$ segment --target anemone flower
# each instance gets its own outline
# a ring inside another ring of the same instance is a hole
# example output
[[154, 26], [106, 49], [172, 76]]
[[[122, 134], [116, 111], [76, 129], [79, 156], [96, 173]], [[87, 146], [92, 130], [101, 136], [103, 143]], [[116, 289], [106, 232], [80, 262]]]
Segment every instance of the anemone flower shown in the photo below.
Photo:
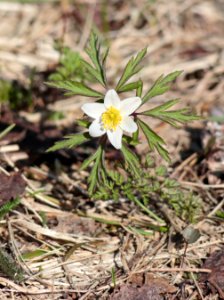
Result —
[[132, 114], [138, 109], [142, 102], [139, 97], [133, 97], [127, 98], [121, 101], [117, 93], [114, 89], [112, 89], [107, 91], [104, 99], [104, 103], [87, 103], [82, 106], [83, 112], [88, 116], [94, 119], [89, 128], [89, 132], [90, 136], [95, 137], [99, 137], [106, 134], [111, 144], [117, 149], [121, 149], [122, 145], [122, 141], [123, 131], [128, 133], [132, 133], [136, 132], [138, 127], [133, 118]]

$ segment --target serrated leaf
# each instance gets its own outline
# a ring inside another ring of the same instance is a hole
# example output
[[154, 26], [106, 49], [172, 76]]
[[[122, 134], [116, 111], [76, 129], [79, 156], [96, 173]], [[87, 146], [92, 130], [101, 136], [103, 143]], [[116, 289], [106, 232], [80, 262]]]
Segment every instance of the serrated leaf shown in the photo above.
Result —
[[171, 161], [169, 155], [168, 151], [160, 144], [158, 143], [159, 144], [155, 145], [156, 150], [157, 150], [161, 157], [168, 162], [169, 162]]
[[167, 102], [150, 110], [144, 112], [141, 114], [157, 118], [165, 122], [166, 122], [175, 127], [178, 127], [178, 123], [184, 123], [190, 121], [202, 119], [200, 117], [192, 114], [190, 114], [189, 108], [186, 108], [178, 110], [172, 110], [168, 111], [166, 110], [174, 105], [179, 102], [179, 99], [175, 99], [173, 100], [167, 101]]
[[114, 171], [107, 171], [108, 176], [117, 184], [115, 185], [120, 185], [124, 182], [124, 178], [123, 178], [122, 174], [118, 173], [120, 172]]
[[95, 98], [103, 97], [103, 94], [99, 92], [92, 89], [80, 82], [73, 81], [69, 80], [65, 80], [67, 81], [51, 82], [46, 83], [50, 86], [65, 90], [67, 92], [66, 95], [78, 95], [92, 97], [97, 97]]
[[18, 206], [20, 203], [20, 197], [19, 199], [18, 197], [6, 203], [0, 207], [0, 220], [8, 213]]
[[109, 47], [106, 47], [106, 48], [103, 55], [102, 56], [102, 62], [103, 66], [105, 66], [107, 57], [108, 57], [109, 51]]
[[108, 53], [108, 49], [107, 48], [103, 56], [103, 61], [101, 61], [100, 53], [101, 51], [101, 46], [98, 39], [97, 35], [92, 31], [90, 37], [88, 46], [85, 50], [92, 62], [95, 67], [96, 68], [90, 68], [91, 65], [88, 66], [87, 67], [88, 63], [84, 65], [89, 69], [89, 70], [94, 77], [104, 86], [106, 86], [106, 79], [104, 67], [105, 61]]
[[149, 100], [154, 97], [162, 94], [169, 90], [169, 86], [168, 83], [169, 83], [177, 78], [182, 72], [183, 71], [176, 71], [169, 74], [164, 77], [164, 75], [162, 75], [157, 79], [153, 85], [145, 95], [142, 100], [142, 104], [143, 104]]
[[145, 56], [147, 52], [147, 48], [144, 48], [138, 53], [136, 57], [132, 57], [128, 62], [118, 83], [116, 87], [116, 91], [118, 92], [122, 89], [124, 85], [130, 78], [141, 70], [141, 67], [139, 67], [140, 62], [142, 61]]
[[100, 151], [101, 153], [101, 147], [99, 147], [96, 152], [86, 159], [82, 164], [80, 170], [84, 170], [85, 169], [98, 157], [99, 153]]
[[165, 141], [155, 132], [145, 123], [142, 120], [138, 119], [137, 118], [137, 122], [142, 130], [146, 138], [150, 148], [153, 150], [157, 150], [157, 151], [161, 156], [161, 157], [167, 161], [171, 161], [170, 160], [168, 152], [162, 145], [165, 145]]
[[162, 166], [157, 167], [155, 170], [156, 175], [160, 176], [164, 176], [163, 177], [167, 174], [167, 168], [165, 166], [161, 165]]
[[84, 60], [82, 60], [82, 63], [87, 70], [101, 85], [105, 86], [104, 79], [102, 79], [102, 77], [101, 73], [92, 66], [87, 62]]
[[135, 153], [128, 148], [125, 144], [124, 142], [121, 150], [124, 156], [125, 161], [127, 165], [135, 175], [135, 176], [139, 178], [141, 177], [141, 174], [140, 169], [141, 171], [139, 160]]
[[69, 149], [77, 146], [89, 140], [90, 138], [90, 136], [86, 133], [80, 133], [82, 134], [77, 134], [66, 136], [65, 135], [64, 140], [56, 142], [53, 146], [48, 149], [47, 152], [51, 152], [56, 151], [62, 149], [68, 148]]
[[168, 109], [176, 104], [181, 100], [179, 99], [173, 99], [171, 100], [170, 100], [164, 103], [163, 104], [156, 107], [145, 112], [142, 112], [147, 115], [150, 113], [150, 114], [154, 114], [159, 113]]
[[103, 148], [101, 145], [96, 153], [98, 153], [97, 154], [95, 158], [95, 162], [89, 177], [88, 180], [89, 185], [88, 190], [90, 195], [93, 195], [93, 193], [96, 187], [97, 183], [99, 179], [99, 170], [101, 169], [101, 165], [103, 157]]
[[138, 90], [139, 88], [140, 86], [141, 88], [142, 82], [143, 81], [139, 80], [138, 81], [127, 84], [123, 86], [122, 85], [122, 89], [121, 87], [119, 91], [120, 93], [122, 92], [126, 92], [134, 90]]

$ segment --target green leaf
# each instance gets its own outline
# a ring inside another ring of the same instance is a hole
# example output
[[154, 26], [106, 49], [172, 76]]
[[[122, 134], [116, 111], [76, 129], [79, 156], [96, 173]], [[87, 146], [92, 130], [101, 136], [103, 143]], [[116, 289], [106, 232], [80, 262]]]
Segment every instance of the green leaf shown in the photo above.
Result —
[[169, 74], [164, 77], [164, 75], [162, 75], [158, 78], [150, 89], [145, 95], [142, 100], [142, 105], [153, 97], [163, 94], [170, 88], [168, 84], [172, 81], [176, 79], [182, 72], [183, 71], [176, 71]]
[[136, 132], [134, 132], [132, 136], [132, 140], [130, 141], [130, 145], [135, 146], [139, 144], [139, 127]]
[[43, 249], [37, 248], [37, 249], [33, 251], [25, 252], [26, 253], [22, 254], [22, 258], [25, 260], [31, 260], [38, 257], [43, 255], [47, 253], [48, 253], [48, 251]]
[[9, 133], [15, 126], [15, 124], [11, 124], [13, 125], [10, 125], [4, 130], [0, 133], [0, 139], [1, 139]]
[[141, 98], [142, 97], [143, 83], [143, 82], [140, 78], [139, 83], [140, 81], [139, 87], [138, 87], [136, 92], [136, 96]]
[[83, 133], [79, 134], [75, 134], [67, 136], [64, 137], [64, 140], [56, 142], [53, 146], [48, 149], [47, 152], [51, 152], [66, 148], [70, 148], [69, 149], [77, 146], [89, 140], [90, 138], [90, 136], [86, 133]]
[[108, 53], [108, 48], [106, 49], [101, 62], [101, 46], [98, 39], [97, 35], [92, 31], [90, 37], [88, 47], [86, 48], [86, 52], [91, 60], [95, 68], [94, 68], [89, 64], [84, 61], [83, 62], [84, 64], [92, 75], [104, 86], [106, 86], [106, 79], [104, 67], [105, 63]]
[[102, 78], [102, 74], [97, 70], [90, 64], [84, 60], [82, 60], [82, 63], [83, 65], [87, 70], [101, 85], [105, 86], [104, 79]]
[[73, 78], [77, 78], [81, 80], [86, 77], [85, 76], [84, 71], [81, 65], [81, 57], [79, 53], [74, 51], [67, 47], [62, 47], [64, 48], [59, 48], [60, 54], [59, 66], [56, 68], [56, 72], [53, 73], [48, 77], [50, 81], [55, 81], [70, 80]]
[[137, 122], [142, 130], [146, 138], [150, 148], [153, 150], [157, 150], [157, 151], [161, 156], [161, 157], [167, 161], [171, 161], [170, 160], [168, 152], [162, 145], [165, 145], [165, 141], [156, 133], [145, 123], [139, 119], [137, 119]]
[[90, 121], [83, 119], [80, 119], [76, 120], [77, 125], [81, 127], [88, 128], [90, 124]]
[[156, 175], [164, 177], [167, 173], [167, 168], [165, 166], [161, 165], [155, 169], [155, 171]]
[[123, 86], [122, 87], [119, 91], [120, 93], [122, 92], [126, 92], [134, 90], [138, 90], [142, 85], [142, 81], [140, 80], [138, 80], [138, 81], [127, 84]]
[[102, 62], [103, 66], [105, 66], [107, 57], [108, 57], [109, 51], [109, 47], [106, 47], [106, 48], [103, 55], [102, 56]]
[[141, 70], [141, 67], [139, 67], [140, 62], [142, 61], [145, 56], [147, 52], [147, 48], [144, 48], [138, 53], [136, 57], [132, 57], [127, 64], [121, 77], [116, 87], [116, 91], [119, 92], [121, 91], [124, 85], [130, 78]]
[[97, 150], [95, 159], [95, 163], [93, 167], [89, 177], [88, 180], [89, 186], [88, 190], [90, 195], [92, 196], [95, 189], [98, 181], [99, 179], [99, 172], [101, 168], [103, 156], [103, 149], [102, 145], [100, 145], [98, 150]]
[[219, 210], [216, 212], [216, 216], [220, 218], [223, 218], [224, 220], [224, 211]]
[[103, 94], [90, 88], [83, 84], [84, 83], [68, 80], [65, 81], [51, 82], [46, 83], [50, 86], [62, 89], [69, 92], [66, 93], [66, 95], [80, 95], [84, 96], [100, 98], [103, 97]]
[[100, 154], [102, 150], [101, 147], [99, 147], [96, 152], [85, 160], [82, 164], [80, 170], [83, 170], [87, 168], [93, 161], [97, 159], [98, 155]]
[[168, 109], [176, 104], [181, 100], [179, 99], [174, 99], [170, 100], [161, 105], [154, 108], [143, 113], [145, 114], [150, 112], [152, 114], [156, 114], [156, 113], [160, 114], [159, 113]]
[[20, 198], [16, 198], [6, 203], [2, 206], [0, 208], [0, 220], [8, 213], [20, 204]]
[[141, 114], [157, 118], [165, 122], [166, 122], [175, 127], [178, 127], [178, 123], [184, 123], [190, 121], [202, 119], [200, 117], [192, 114], [190, 114], [189, 108], [183, 108], [185, 109], [167, 111], [166, 109], [167, 109], [179, 102], [179, 99], [173, 99], [175, 100], [170, 100], [165, 103], [150, 110], [144, 112]]
[[121, 150], [124, 156], [125, 161], [128, 167], [134, 173], [137, 178], [140, 178], [141, 176], [141, 174], [140, 169], [141, 171], [139, 160], [136, 154], [127, 147], [123, 141], [122, 149]]

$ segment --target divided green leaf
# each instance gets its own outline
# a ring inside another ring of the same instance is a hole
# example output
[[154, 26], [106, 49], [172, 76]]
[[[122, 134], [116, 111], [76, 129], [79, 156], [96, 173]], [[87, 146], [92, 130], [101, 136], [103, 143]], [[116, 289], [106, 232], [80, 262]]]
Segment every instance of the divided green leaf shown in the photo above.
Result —
[[90, 136], [86, 133], [82, 133], [80, 134], [75, 134], [67, 136], [64, 137], [64, 140], [56, 142], [53, 146], [48, 149], [47, 152], [49, 152], [56, 151], [61, 149], [68, 148], [69, 149], [77, 146], [89, 140], [90, 138]]
[[189, 108], [186, 108], [178, 110], [172, 110], [168, 111], [166, 110], [173, 106], [180, 101], [178, 100], [180, 99], [173, 99], [175, 100], [170, 100], [163, 104], [147, 111], [146, 111], [141, 114], [157, 118], [165, 122], [166, 122], [175, 127], [178, 127], [178, 123], [184, 123], [189, 121], [198, 120], [200, 119], [200, 117], [195, 115], [191, 114]]
[[[92, 195], [95, 189], [99, 179], [99, 173], [102, 168], [101, 169], [103, 157], [103, 147], [101, 146], [100, 145], [97, 151], [94, 156], [94, 158], [95, 162], [90, 174], [89, 178], [88, 179], [89, 186], [88, 190], [90, 195]], [[86, 165], [88, 163], [87, 161]]]
[[77, 80], [78, 79], [81, 81], [87, 77], [88, 77], [86, 73], [85, 75], [84, 69], [81, 63], [81, 57], [79, 53], [79, 52], [74, 51], [68, 47], [62, 47], [64, 48], [59, 47], [60, 55], [59, 65], [54, 73], [50, 74], [49, 79], [51, 81], [74, 80], [73, 79]]
[[106, 85], [105, 63], [108, 54], [109, 48], [107, 48], [102, 56], [102, 61], [101, 58], [101, 46], [98, 40], [97, 36], [93, 31], [90, 36], [89, 44], [87, 48], [86, 47], [86, 52], [91, 60], [94, 66], [94, 67], [90, 64], [84, 60], [82, 60], [82, 63], [94, 78], [105, 87]]
[[65, 81], [52, 82], [46, 83], [50, 86], [65, 90], [66, 91], [66, 95], [78, 95], [91, 97], [102, 98], [103, 96], [103, 94], [90, 88], [84, 84], [83, 83], [74, 81], [67, 80]]
[[0, 220], [8, 213], [12, 210], [19, 205], [20, 201], [20, 198], [16, 198], [6, 203], [2, 206], [0, 208]]
[[102, 147], [99, 147], [95, 153], [90, 156], [83, 162], [81, 166], [81, 170], [83, 170], [87, 168], [93, 161], [97, 159], [98, 155], [100, 155], [102, 150]]
[[142, 87], [142, 82], [143, 81], [139, 80], [138, 81], [127, 84], [123, 86], [122, 87], [119, 91], [120, 93], [122, 92], [126, 92], [134, 90], [139, 91]]
[[139, 160], [136, 154], [128, 148], [124, 142], [123, 142], [121, 151], [122, 151], [126, 163], [128, 168], [129, 168], [131, 172], [133, 172], [138, 179], [139, 177], [140, 179], [141, 175], [140, 169], [141, 171]]
[[162, 146], [165, 145], [165, 141], [155, 132], [145, 123], [139, 119], [137, 121], [145, 136], [147, 140], [149, 147], [153, 150], [157, 150], [157, 151], [161, 156], [161, 157], [167, 161], [170, 161], [169, 154], [167, 150]]
[[116, 91], [119, 92], [121, 92], [125, 84], [130, 78], [141, 70], [141, 68], [139, 65], [145, 56], [147, 52], [147, 48], [144, 48], [138, 53], [136, 57], [132, 57], [127, 64], [121, 77], [116, 87]]
[[170, 89], [169, 84], [169, 83], [177, 78], [182, 72], [183, 71], [176, 71], [169, 74], [164, 77], [164, 75], [162, 75], [157, 79], [153, 85], [145, 95], [142, 100], [142, 104], [143, 104], [152, 98], [159, 95], [163, 94]]

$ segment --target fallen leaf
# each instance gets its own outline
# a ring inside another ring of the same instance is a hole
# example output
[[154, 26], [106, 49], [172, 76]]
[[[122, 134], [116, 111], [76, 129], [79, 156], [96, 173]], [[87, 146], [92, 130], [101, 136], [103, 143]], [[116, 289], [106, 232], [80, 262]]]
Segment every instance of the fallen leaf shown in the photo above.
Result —
[[6, 175], [2, 173], [0, 173], [0, 206], [12, 199], [14, 199], [19, 196], [22, 195], [25, 189], [26, 185], [26, 183], [22, 177], [20, 173], [13, 173], [9, 176]]
[[123, 285], [119, 288], [115, 289], [114, 293], [111, 295], [110, 300], [164, 300], [167, 295], [175, 292], [176, 288], [168, 283], [169, 282], [162, 278], [155, 278], [150, 274], [142, 275], [144, 274], [135, 274], [130, 278], [129, 283]]
[[54, 227], [54, 230], [64, 233], [75, 234], [80, 234], [82, 233], [86, 235], [92, 236], [96, 233], [97, 225], [95, 221], [91, 219], [77, 216], [77, 215], [70, 213], [72, 214], [69, 213], [66, 218], [64, 215], [55, 217], [57, 218], [57, 223], [58, 223], [56, 227]]
[[211, 289], [213, 293], [215, 293], [215, 289], [219, 294], [221, 299], [224, 299], [224, 250], [220, 250], [213, 253], [212, 253], [210, 257], [206, 260], [202, 267], [203, 268], [207, 269], [211, 269], [211, 273], [205, 273], [201, 274], [199, 279], [200, 283], [205, 284], [209, 283], [208, 284], [209, 288]]

